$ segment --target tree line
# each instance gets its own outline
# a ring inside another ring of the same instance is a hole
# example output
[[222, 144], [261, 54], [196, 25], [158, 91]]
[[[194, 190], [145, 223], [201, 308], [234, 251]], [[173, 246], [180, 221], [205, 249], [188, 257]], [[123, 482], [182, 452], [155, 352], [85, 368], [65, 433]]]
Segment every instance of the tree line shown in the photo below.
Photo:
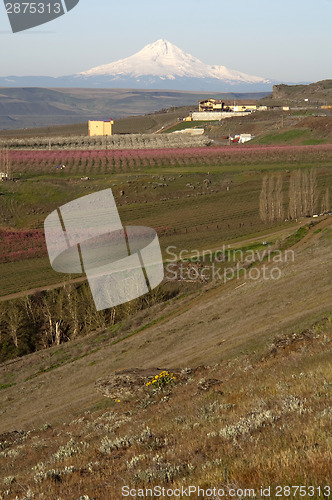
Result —
[[178, 287], [170, 288], [161, 285], [148, 294], [124, 304], [102, 311], [97, 311], [88, 284], [84, 283], [78, 285], [68, 284], [56, 289], [0, 303], [0, 362], [63, 343], [96, 330], [103, 329], [114, 325], [142, 310], [155, 304], [163, 302], [176, 295], [179, 291]]
[[330, 210], [330, 196], [328, 187], [321, 193], [318, 188], [317, 177], [317, 169], [305, 170], [299, 170], [291, 172], [289, 185], [288, 198], [288, 207], [285, 211], [285, 206], [282, 175], [265, 175], [263, 178], [259, 204], [259, 211], [261, 220], [265, 223], [284, 220], [286, 218], [293, 220], [305, 216], [311, 216], [317, 213], [324, 213]]

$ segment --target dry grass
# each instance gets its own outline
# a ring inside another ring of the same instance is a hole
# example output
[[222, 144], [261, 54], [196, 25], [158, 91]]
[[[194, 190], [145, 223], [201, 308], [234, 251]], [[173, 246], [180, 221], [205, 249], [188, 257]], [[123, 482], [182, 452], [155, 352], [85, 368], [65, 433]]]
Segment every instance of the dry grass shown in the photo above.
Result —
[[[123, 484], [136, 488], [150, 488], [158, 484], [170, 488], [199, 484], [201, 488], [217, 487], [258, 488], [262, 485], [294, 484], [321, 486], [328, 484], [331, 467], [331, 437], [330, 430], [331, 410], [332, 369], [330, 361], [332, 344], [332, 317], [312, 326], [311, 335], [277, 339], [272, 347], [266, 350], [265, 357], [241, 356], [232, 361], [184, 370], [177, 376], [175, 385], [154, 391], [142, 383], [120, 400], [108, 399], [108, 411], [92, 408], [76, 418], [53, 426], [46, 423], [40, 428], [20, 433], [2, 434], [1, 439], [1, 457], [3, 475], [2, 498], [89, 499], [119, 499]], [[289, 350], [279, 346], [293, 346]]]
[[[3, 389], [1, 450], [0, 457], [3, 478], [0, 493], [3, 499], [20, 499], [105, 500], [122, 498], [121, 486], [150, 488], [157, 484], [170, 488], [192, 485], [223, 488], [259, 489], [261, 485], [288, 485], [325, 486], [330, 480], [331, 454], [332, 327], [329, 253], [332, 229], [325, 229], [297, 248], [296, 262], [283, 264], [283, 278], [277, 283], [255, 282], [238, 289], [234, 282], [227, 285], [210, 284], [204, 290], [150, 311], [156, 324], [135, 334], [128, 323], [130, 337], [115, 344], [107, 340], [107, 334], [67, 345], [3, 365], [2, 378], [18, 385]], [[176, 382], [156, 391], [145, 385], [157, 371], [156, 367], [174, 371]], [[40, 367], [80, 349], [80, 345], [87, 349], [85, 354], [69, 360], [60, 367], [38, 374]], [[146, 370], [133, 370], [132, 366], [145, 366]], [[218, 500], [219, 496], [205, 496], [213, 500]], [[28, 381], [28, 373], [37, 375]]]

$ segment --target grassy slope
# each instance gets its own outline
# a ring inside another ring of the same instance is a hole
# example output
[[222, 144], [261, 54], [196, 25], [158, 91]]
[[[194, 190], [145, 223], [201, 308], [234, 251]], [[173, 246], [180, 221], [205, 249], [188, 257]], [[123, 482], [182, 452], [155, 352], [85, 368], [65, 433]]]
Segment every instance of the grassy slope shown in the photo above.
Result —
[[[37, 494], [46, 491], [49, 499], [60, 497], [74, 500], [84, 493], [102, 499], [119, 498], [122, 484], [151, 486], [155, 483], [165, 485], [196, 484], [202, 486], [257, 488], [261, 485], [296, 484], [323, 486], [328, 483], [331, 436], [329, 432], [330, 407], [332, 330], [331, 325], [331, 260], [327, 259], [332, 239], [332, 231], [329, 220], [321, 222], [321, 232], [314, 228], [296, 248], [295, 261], [281, 264], [282, 276], [280, 280], [241, 280], [222, 285], [215, 283], [194, 294], [155, 308], [139, 319], [135, 318], [117, 331], [100, 332], [80, 340], [8, 363], [1, 368], [0, 385], [12, 387], [2, 388], [1, 431], [35, 428], [30, 435], [3, 435], [7, 442], [1, 457], [4, 477], [17, 477], [9, 487], [13, 496], [22, 488], [30, 488]], [[174, 389], [152, 394], [144, 384], [157, 368], [175, 369], [177, 380]], [[127, 369], [131, 372], [134, 366], [147, 370], [138, 384], [139, 372], [134, 372], [130, 389], [112, 378], [113, 371]], [[95, 382], [101, 377], [106, 378], [100, 392], [96, 391]], [[178, 368], [193, 367], [192, 373], [180, 374]], [[151, 327], [137, 329], [137, 322]], [[109, 386], [109, 400], [102, 395]]]
[[199, 121], [183, 122], [183, 121], [179, 123], [174, 125], [163, 132], [164, 133], [171, 133], [180, 130], [182, 130], [190, 128], [198, 128], [218, 122], [218, 120], [212, 120], [210, 121]]
[[328, 143], [332, 142], [332, 116], [313, 116], [300, 112], [290, 111], [292, 112], [268, 111], [266, 112], [257, 112], [244, 117], [234, 117], [224, 120], [221, 125], [211, 125], [206, 131], [210, 137], [218, 141], [224, 136], [233, 135], [243, 133], [250, 133], [256, 137], [249, 144], [276, 145], [311, 145]]

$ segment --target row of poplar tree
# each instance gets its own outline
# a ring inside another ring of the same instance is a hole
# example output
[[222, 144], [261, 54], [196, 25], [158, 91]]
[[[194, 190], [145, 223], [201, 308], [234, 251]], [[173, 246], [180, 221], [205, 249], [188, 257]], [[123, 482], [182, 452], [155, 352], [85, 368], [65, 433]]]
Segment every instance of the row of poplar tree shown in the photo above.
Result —
[[330, 209], [330, 201], [329, 186], [322, 191], [318, 189], [317, 176], [317, 169], [311, 169], [310, 171], [306, 170], [294, 170], [290, 175], [288, 197], [288, 205], [286, 209], [285, 205], [283, 183], [283, 179], [282, 175], [265, 175], [262, 182], [262, 187], [260, 195], [260, 202], [259, 206], [260, 218], [264, 223], [276, 221], [281, 221], [285, 219], [295, 219], [305, 216], [311, 216], [317, 213], [327, 213]]

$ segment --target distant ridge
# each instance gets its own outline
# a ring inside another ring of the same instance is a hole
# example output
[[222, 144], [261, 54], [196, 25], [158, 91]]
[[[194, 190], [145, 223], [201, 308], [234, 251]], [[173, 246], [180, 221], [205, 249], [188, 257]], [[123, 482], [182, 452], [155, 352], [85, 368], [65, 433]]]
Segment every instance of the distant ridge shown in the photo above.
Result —
[[78, 88], [74, 89], [48, 88], [14, 88], [0, 88], [0, 129], [15, 129], [86, 122], [90, 119], [104, 119], [115, 118], [151, 113], [171, 107], [188, 106], [193, 110], [197, 109], [199, 100], [208, 97], [225, 100], [250, 99], [259, 99], [268, 95], [268, 93], [222, 93], [162, 90], [112, 89], [96, 89]]
[[292, 103], [303, 103], [305, 99], [314, 104], [332, 104], [332, 79], [326, 79], [315, 83], [307, 84], [289, 85], [281, 84], [273, 86], [273, 90], [272, 99], [286, 101]]

